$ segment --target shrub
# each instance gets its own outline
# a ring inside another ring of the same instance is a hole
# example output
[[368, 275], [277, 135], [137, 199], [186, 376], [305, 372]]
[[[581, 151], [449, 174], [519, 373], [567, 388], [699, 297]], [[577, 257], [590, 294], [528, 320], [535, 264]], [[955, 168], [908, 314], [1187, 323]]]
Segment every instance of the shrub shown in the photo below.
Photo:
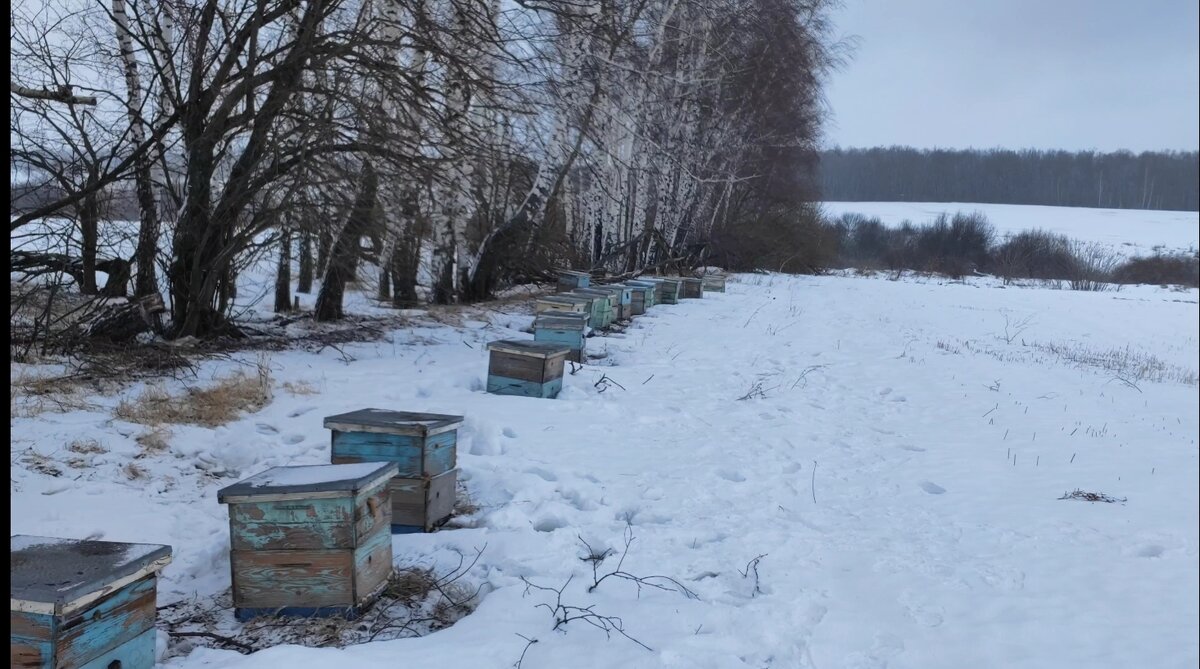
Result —
[[992, 258], [992, 270], [1007, 282], [1016, 279], [1030, 279], [1053, 280], [1070, 278], [1078, 273], [1077, 260], [1073, 254], [1070, 241], [1066, 237], [1043, 230], [1031, 230], [1010, 236], [993, 251]]
[[1148, 257], [1135, 257], [1119, 265], [1113, 272], [1113, 282], [1127, 284], [1177, 285], [1193, 287], [1200, 287], [1200, 254], [1165, 254], [1158, 253]]

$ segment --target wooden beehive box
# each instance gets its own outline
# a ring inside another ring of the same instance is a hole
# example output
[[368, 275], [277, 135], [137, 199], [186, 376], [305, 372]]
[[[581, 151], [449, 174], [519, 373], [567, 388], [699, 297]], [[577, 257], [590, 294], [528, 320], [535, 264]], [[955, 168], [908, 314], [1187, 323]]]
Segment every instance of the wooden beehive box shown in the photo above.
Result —
[[577, 290], [574, 294], [590, 295], [602, 297], [607, 301], [608, 307], [608, 320], [606, 326], [614, 321], [622, 318], [622, 309], [620, 301], [620, 294], [615, 291], [607, 289], [603, 287], [595, 287], [591, 288]]
[[457, 430], [463, 422], [463, 416], [397, 411], [370, 408], [324, 418], [324, 426], [331, 431], [331, 462], [337, 464], [361, 462], [394, 462], [398, 467], [398, 473], [391, 483], [392, 533], [431, 531], [449, 519], [455, 503], [457, 476]]
[[589, 327], [595, 330], [605, 328], [613, 322], [614, 318], [611, 306], [612, 299], [611, 295], [604, 293], [585, 293], [578, 291], [562, 295], [584, 300], [588, 302]]
[[557, 292], [568, 292], [580, 288], [585, 288], [591, 286], [591, 275], [587, 273], [567, 270], [563, 270], [558, 273]]
[[534, 341], [563, 344], [568, 346], [571, 350], [568, 356], [568, 360], [581, 363], [584, 361], [586, 344], [587, 315], [564, 312], [557, 312], [549, 311], [536, 317], [534, 323]]
[[598, 287], [617, 293], [620, 312], [619, 318], [624, 320], [631, 319], [634, 315], [632, 305], [632, 288], [619, 284], [607, 284]]
[[681, 296], [682, 282], [677, 278], [669, 278], [663, 277], [655, 279], [663, 285], [662, 303], [667, 304], [677, 304]]
[[487, 347], [490, 353], [490, 358], [487, 385], [487, 393], [544, 398], [555, 398], [561, 390], [564, 367], [570, 348], [564, 344], [517, 340], [491, 341]]
[[630, 306], [632, 315], [636, 316], [645, 314], [648, 308], [653, 305], [653, 288], [649, 286], [632, 284], [631, 282], [627, 282], [620, 284], [614, 284], [628, 288], [631, 296]]
[[644, 296], [645, 308], [647, 311], [652, 307], [659, 303], [659, 296], [662, 291], [660, 283], [644, 279], [626, 280], [626, 285], [637, 288], [641, 288], [645, 291]]
[[10, 596], [11, 600], [10, 667], [102, 669], [150, 669], [155, 665], [157, 575], [171, 560], [170, 546], [13, 535], [10, 539]]
[[389, 483], [398, 470], [393, 462], [369, 462], [352, 464], [276, 467], [218, 491], [218, 501], [229, 506], [233, 603], [237, 620], [244, 621], [262, 615], [318, 617], [331, 616], [354, 618], [377, 598], [392, 574], [391, 507]]
[[558, 294], [556, 295], [538, 297], [535, 303], [535, 313], [539, 314], [547, 311], [572, 312], [586, 314], [590, 313], [591, 300], [567, 294]]
[[726, 276], [719, 274], [705, 274], [702, 279], [703, 290], [711, 292], [726, 292]]
[[679, 279], [681, 284], [680, 289], [680, 297], [686, 299], [693, 299], [702, 298], [703, 294], [702, 281], [700, 278], [688, 277], [683, 277]]

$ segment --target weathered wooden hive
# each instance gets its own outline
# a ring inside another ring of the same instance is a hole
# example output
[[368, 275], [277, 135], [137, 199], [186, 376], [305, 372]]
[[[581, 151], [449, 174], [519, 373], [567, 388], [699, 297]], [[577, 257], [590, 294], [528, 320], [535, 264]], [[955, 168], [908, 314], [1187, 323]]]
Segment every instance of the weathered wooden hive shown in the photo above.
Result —
[[563, 270], [558, 273], [557, 292], [568, 292], [580, 288], [585, 288], [591, 286], [591, 276], [589, 273], [569, 270]]
[[658, 282], [643, 278], [626, 281], [626, 285], [646, 289], [645, 298], [645, 306], [647, 310], [651, 307], [660, 303], [663, 289], [661, 282]]
[[680, 299], [682, 283], [678, 278], [670, 277], [657, 277], [653, 280], [660, 282], [663, 288], [661, 302], [664, 304], [677, 304]]
[[702, 279], [693, 277], [683, 277], [679, 279], [681, 284], [680, 289], [680, 297], [686, 299], [695, 299], [703, 297]]
[[595, 287], [591, 288], [578, 290], [573, 294], [589, 295], [602, 297], [607, 301], [608, 319], [606, 326], [617, 320], [621, 319], [622, 311], [620, 301], [620, 294], [615, 291], [606, 289], [602, 287]]
[[495, 394], [547, 398], [555, 398], [561, 390], [564, 367], [570, 349], [566, 344], [518, 340], [491, 341], [487, 346], [490, 356], [487, 386], [487, 392]]
[[331, 461], [336, 464], [363, 462], [393, 462], [399, 469], [390, 485], [392, 514], [391, 529], [393, 533], [431, 532], [451, 517], [456, 499], [457, 471], [457, 431], [463, 422], [463, 416], [397, 411], [370, 408], [324, 418], [324, 426], [331, 431]]
[[218, 501], [229, 506], [233, 605], [236, 619], [244, 621], [263, 615], [318, 617], [335, 616], [354, 618], [373, 602], [384, 589], [392, 573], [391, 510], [389, 483], [398, 469], [391, 461], [352, 464], [276, 467], [218, 491]]
[[612, 311], [612, 295], [605, 293], [585, 293], [581, 290], [561, 295], [586, 300], [588, 304], [589, 327], [595, 330], [605, 328], [613, 322], [614, 318]]
[[653, 295], [654, 291], [652, 286], [640, 285], [636, 285], [630, 282], [625, 282], [621, 284], [616, 284], [630, 289], [631, 301], [630, 303], [632, 315], [636, 316], [645, 314], [648, 308], [653, 305]]
[[591, 300], [568, 294], [558, 294], [539, 297], [535, 302], [535, 313], [543, 313], [548, 311], [581, 313], [586, 315], [590, 315]]
[[170, 546], [15, 535], [10, 538], [11, 666], [62, 669], [151, 669], [155, 663], [156, 629], [156, 590], [158, 573], [171, 561]]
[[633, 315], [632, 308], [632, 291], [629, 287], [618, 284], [601, 284], [593, 287], [597, 290], [607, 291], [613, 293], [617, 298], [613, 307], [617, 320], [626, 320], [631, 319]]
[[710, 292], [726, 292], [725, 286], [726, 282], [726, 277], [721, 274], [705, 274], [702, 279], [703, 289]]
[[555, 343], [567, 345], [571, 349], [567, 359], [581, 363], [585, 358], [587, 324], [588, 318], [586, 314], [579, 314], [568, 312], [547, 311], [537, 316], [534, 322], [534, 341]]

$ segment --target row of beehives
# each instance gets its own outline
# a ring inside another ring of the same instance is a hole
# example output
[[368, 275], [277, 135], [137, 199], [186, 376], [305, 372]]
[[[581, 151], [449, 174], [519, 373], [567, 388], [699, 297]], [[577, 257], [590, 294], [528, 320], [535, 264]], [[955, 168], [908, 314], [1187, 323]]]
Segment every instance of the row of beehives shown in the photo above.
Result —
[[548, 398], [555, 398], [561, 390], [566, 360], [581, 363], [586, 360], [586, 347], [589, 331], [607, 328], [617, 321], [632, 319], [658, 304], [677, 304], [680, 299], [701, 298], [705, 290], [725, 292], [725, 277], [711, 273], [702, 277], [654, 277], [617, 283], [593, 285], [591, 274], [568, 271], [560, 274], [557, 294], [539, 298], [536, 303], [537, 315], [534, 322], [534, 340], [507, 340], [492, 342], [487, 346], [490, 352], [487, 388], [489, 393]]
[[[355, 616], [384, 590], [392, 573], [392, 533], [432, 531], [444, 523], [454, 511], [457, 477], [457, 431], [463, 417], [367, 409], [325, 418], [331, 433], [331, 465], [276, 467], [218, 491], [218, 501], [228, 505], [232, 593], [236, 618], [243, 621], [260, 615]], [[11, 666], [93, 669], [142, 669], [154, 666], [157, 576], [172, 558], [170, 546], [50, 538], [19, 535], [11, 537]], [[583, 361], [587, 328], [604, 329], [615, 320], [632, 318], [658, 303], [675, 304], [680, 298], [701, 297], [704, 290], [724, 291], [724, 277], [652, 279], [592, 287], [588, 274], [564, 273], [559, 294], [538, 300], [534, 341], [491, 342], [488, 392], [554, 398], [561, 387], [565, 359]]]
[[[275, 467], [218, 491], [218, 502], [228, 505], [232, 593], [235, 617], [242, 621], [261, 615], [329, 616], [354, 617], [377, 598], [392, 577], [392, 534], [432, 531], [453, 514], [457, 476], [457, 430], [463, 419], [458, 416], [367, 409], [325, 418], [325, 426], [331, 430], [331, 465]], [[171, 560], [170, 546], [15, 535], [10, 538], [11, 580], [11, 667], [149, 669], [155, 662], [156, 577]]]

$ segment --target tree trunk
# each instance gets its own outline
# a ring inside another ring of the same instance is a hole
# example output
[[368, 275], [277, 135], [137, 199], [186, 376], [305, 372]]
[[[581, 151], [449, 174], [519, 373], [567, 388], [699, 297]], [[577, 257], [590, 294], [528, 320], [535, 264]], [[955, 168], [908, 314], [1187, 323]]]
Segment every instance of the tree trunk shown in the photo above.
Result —
[[291, 280], [291, 230], [285, 226], [281, 231], [280, 252], [275, 287], [274, 313], [286, 313], [292, 310], [291, 292], [290, 288]]
[[82, 280], [80, 284], [80, 293], [86, 295], [95, 295], [98, 291], [96, 280], [98, 235], [98, 227], [100, 212], [96, 194], [90, 194], [85, 197], [79, 210], [79, 220], [81, 235], [81, 248]]
[[[141, 297], [159, 294], [155, 268], [159, 234], [157, 213], [151, 173], [152, 159], [148, 153], [142, 153], [135, 163], [134, 170], [135, 185], [140, 217], [139, 236], [134, 258], [137, 269], [134, 292], [135, 296]], [[135, 146], [141, 145], [146, 139], [145, 122], [141, 115], [142, 95], [133, 40], [130, 32], [125, 0], [112, 0], [113, 14], [123, 64], [126, 87], [126, 108], [130, 130], [130, 139]]]
[[377, 188], [377, 176], [369, 163], [364, 166], [360, 189], [346, 223], [341, 232], [331, 246], [323, 280], [314, 311], [314, 320], [321, 322], [338, 320], [343, 317], [343, 297], [346, 285], [353, 277], [353, 271], [361, 237], [370, 226], [370, 219], [374, 211]]
[[305, 230], [300, 234], [299, 263], [298, 284], [296, 292], [306, 294], [311, 293], [314, 276], [314, 261], [312, 255], [312, 236], [311, 231]]

